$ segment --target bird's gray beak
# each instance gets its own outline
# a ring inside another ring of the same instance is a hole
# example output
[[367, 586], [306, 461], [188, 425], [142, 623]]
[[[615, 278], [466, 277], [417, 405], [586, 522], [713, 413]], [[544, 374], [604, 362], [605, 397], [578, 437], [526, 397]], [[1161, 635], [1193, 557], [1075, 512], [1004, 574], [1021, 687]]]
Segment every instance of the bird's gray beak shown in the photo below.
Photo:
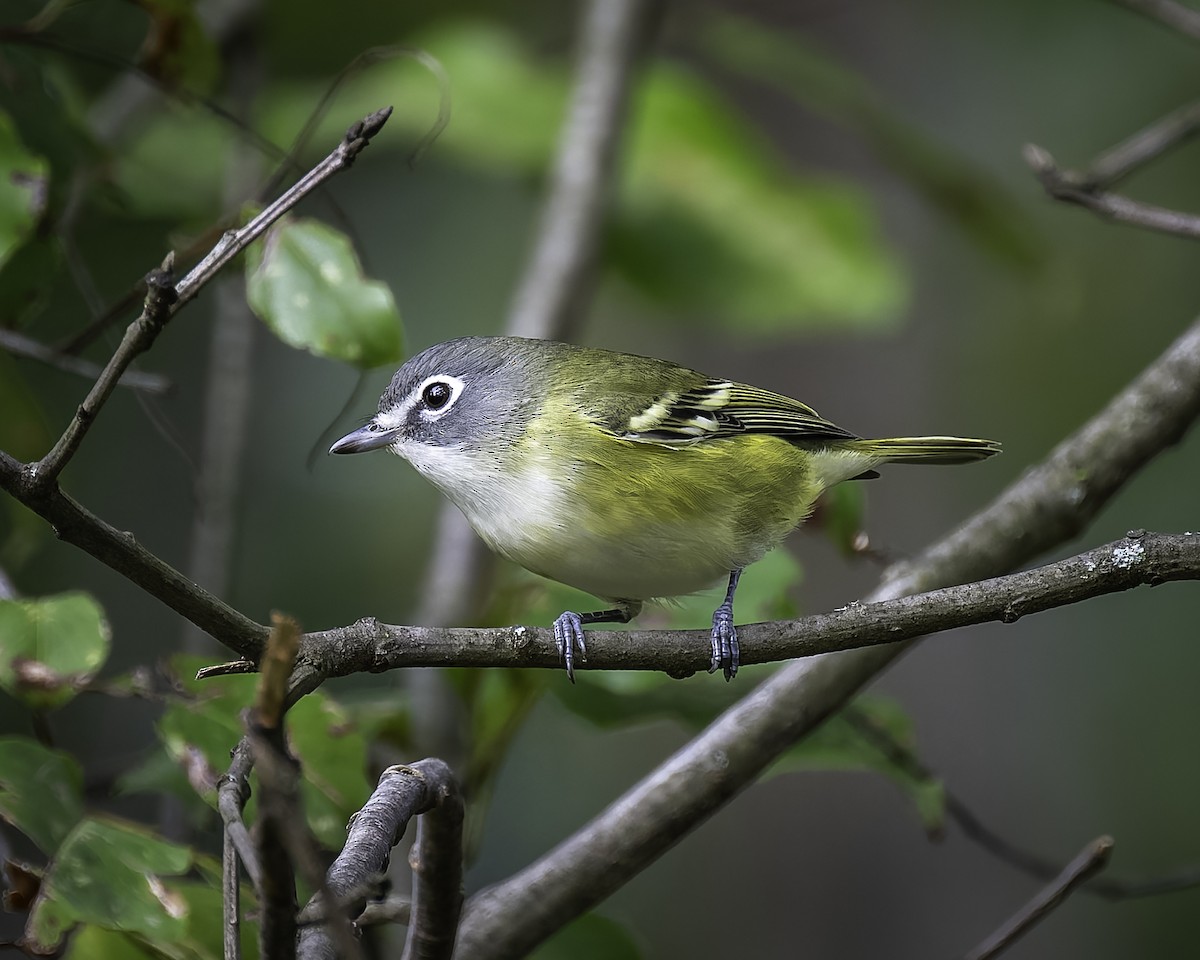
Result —
[[388, 446], [392, 444], [400, 433], [399, 429], [388, 430], [380, 428], [373, 421], [336, 441], [328, 452], [336, 454], [347, 454], [364, 452]]

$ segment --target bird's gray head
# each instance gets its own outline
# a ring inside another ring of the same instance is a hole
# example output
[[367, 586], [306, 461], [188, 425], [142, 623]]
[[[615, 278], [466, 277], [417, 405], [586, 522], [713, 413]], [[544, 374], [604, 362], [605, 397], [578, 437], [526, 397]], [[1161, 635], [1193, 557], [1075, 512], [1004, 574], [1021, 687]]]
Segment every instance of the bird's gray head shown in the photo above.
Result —
[[539, 392], [537, 387], [544, 370], [544, 359], [538, 350], [530, 348], [532, 342], [511, 338], [467, 337], [433, 345], [410, 359], [397, 371], [381, 397], [377, 414], [363, 427], [338, 440], [331, 448], [331, 453], [354, 453], [387, 447], [416, 464], [431, 451], [476, 451], [510, 442], [518, 436], [533, 415]]

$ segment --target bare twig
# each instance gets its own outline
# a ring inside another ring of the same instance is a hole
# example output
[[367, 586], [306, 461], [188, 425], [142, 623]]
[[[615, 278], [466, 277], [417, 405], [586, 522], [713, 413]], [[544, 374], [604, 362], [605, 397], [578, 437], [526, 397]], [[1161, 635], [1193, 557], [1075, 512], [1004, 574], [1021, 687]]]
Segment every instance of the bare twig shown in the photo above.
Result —
[[228, 829], [223, 832], [222, 857], [222, 874], [223, 960], [241, 960], [240, 930], [241, 915], [239, 855]]
[[143, 315], [129, 326], [122, 341], [55, 447], [40, 461], [26, 466], [0, 450], [0, 487], [50, 522], [61, 538], [80, 547], [128, 577], [227, 646], [246, 657], [257, 658], [266, 634], [265, 628], [226, 606], [136, 543], [131, 535], [117, 531], [70, 499], [57, 487], [56, 478], [78, 448], [91, 423], [134, 358], [149, 348], [167, 320], [208, 283], [216, 272], [285, 212], [330, 176], [349, 166], [386, 121], [391, 109], [385, 108], [352, 125], [342, 142], [331, 154], [245, 227], [227, 232], [212, 251], [177, 285], [171, 286], [169, 274], [174, 260], [169, 255], [161, 270], [151, 274]]
[[1076, 889], [1106, 865], [1113, 847], [1113, 839], [1103, 836], [1088, 844], [1054, 880], [986, 940], [967, 954], [965, 960], [987, 960], [1000, 954], [1061, 904]]
[[168, 320], [184, 305], [196, 296], [214, 275], [305, 196], [330, 177], [348, 167], [390, 116], [391, 108], [385, 108], [352, 125], [338, 147], [280, 197], [242, 228], [227, 231], [208, 255], [177, 284], [172, 285], [173, 255], [168, 256], [161, 268], [147, 277], [148, 290], [142, 315], [128, 327], [121, 343], [54, 448], [30, 470], [30, 481], [43, 486], [53, 485], [63, 468], [73, 455], [121, 376], [132, 361], [150, 347]]
[[299, 796], [299, 765], [287, 749], [283, 720], [288, 678], [294, 662], [300, 633], [298, 625], [291, 619], [274, 614], [257, 690], [256, 703], [248, 718], [248, 737], [260, 785], [258, 836], [258, 849], [262, 870], [260, 892], [260, 955], [271, 960], [289, 960], [296, 955], [297, 911], [294, 865], [298, 860], [297, 823], [304, 821]]
[[146, 277], [147, 292], [144, 301], [142, 315], [128, 326], [120, 345], [101, 373], [64, 432], [48, 454], [30, 467], [28, 474], [32, 481], [44, 488], [54, 485], [61, 471], [75, 453], [97, 415], [128, 366], [139, 355], [151, 346], [172, 314], [172, 307], [178, 296], [173, 285], [174, 253], [167, 255], [161, 266]]
[[[874, 603], [854, 604], [835, 611], [792, 620], [738, 626], [742, 664], [766, 663], [890, 643], [984, 622], [1013, 622], [1026, 615], [1145, 584], [1200, 579], [1200, 533], [1173, 535], [1133, 532], [1125, 539], [1034, 569], [997, 578]], [[348, 627], [309, 634], [304, 638], [300, 667], [328, 676], [420, 666], [490, 666], [562, 668], [551, 630], [540, 628], [433, 628], [386, 625], [367, 619]], [[710, 661], [709, 634], [703, 630], [602, 631], [589, 637], [586, 669], [662, 670], [675, 677], [707, 670]]]
[[[659, 11], [659, 0], [590, 0], [580, 26], [578, 68], [535, 243], [509, 310], [506, 328], [508, 334], [533, 338], [564, 338], [580, 312], [588, 293], [614, 172], [634, 70], [650, 38]], [[466, 617], [476, 605], [491, 567], [491, 558], [456, 508], [447, 503], [440, 512], [433, 553], [429, 561], [417, 621], [437, 627]]]
[[408, 934], [402, 960], [448, 960], [453, 951], [463, 900], [463, 801], [451, 769], [439, 759], [425, 760], [419, 770], [428, 783], [427, 790], [434, 798], [434, 805], [418, 820], [417, 836], [409, 856], [414, 878]]
[[[915, 779], [925, 783], [942, 782], [946, 816], [955, 823], [966, 837], [1000, 860], [1038, 880], [1049, 882], [1061, 872], [1061, 864], [1019, 846], [985, 825], [967, 803], [952, 790], [908, 748], [897, 740], [884, 726], [851, 703], [842, 710], [840, 716], [849, 722], [860, 735], [874, 746], [893, 764]], [[1200, 867], [1189, 866], [1166, 875], [1140, 880], [1106, 877], [1094, 878], [1081, 889], [1085, 892], [1111, 901], [1141, 898], [1200, 886]]]
[[249, 741], [244, 738], [233, 751], [230, 768], [218, 784], [217, 790], [218, 810], [223, 822], [225, 836], [237, 852], [242, 865], [256, 892], [261, 889], [261, 869], [254, 844], [243, 821], [242, 811], [250, 795], [249, 774], [254, 762]]
[[1041, 147], [1029, 143], [1024, 150], [1025, 160], [1038, 177], [1048, 194], [1056, 199], [1082, 206], [1108, 219], [1166, 233], [1200, 240], [1200, 216], [1133, 200], [1115, 193], [1079, 186], [1076, 177], [1065, 173], [1058, 168], [1052, 156]]
[[[807, 735], [905, 650], [908, 644], [891, 644], [788, 664], [585, 826], [526, 869], [469, 900], [459, 935], [458, 956], [489, 960], [519, 956], [618, 888], [732, 799], [793, 743]], [[1111, 497], [1151, 459], [1182, 436], [1200, 412], [1200, 322], [1196, 323], [1096, 416], [980, 513], [908, 564], [898, 565], [869, 599], [879, 601], [1005, 572], [1076, 535]]]
[[1116, 0], [1121, 4], [1150, 18], [1158, 21], [1182, 34], [1196, 40], [1200, 40], [1200, 11], [1171, 0]]
[[412, 904], [410, 899], [398, 896], [392, 896], [385, 899], [368, 903], [356, 919], [356, 923], [360, 928], [365, 926], [396, 923], [405, 925], [410, 921]]
[[[444, 764], [437, 760], [424, 760], [410, 766], [393, 766], [383, 771], [376, 790], [351, 821], [345, 846], [326, 874], [327, 895], [321, 899], [314, 898], [301, 914], [307, 918], [311, 915], [326, 917], [326, 903], [344, 904], [346, 916], [355, 917], [364, 909], [367, 901], [362, 891], [370, 888], [364, 881], [386, 870], [391, 848], [400, 841], [411, 818], [431, 810], [443, 799], [442, 791], [450, 775]], [[301, 929], [298, 951], [301, 960], [333, 960], [337, 955], [326, 923], [309, 923]], [[432, 907], [446, 906], [453, 866], [438, 856], [436, 869], [441, 871]], [[447, 951], [453, 943], [452, 935]]]
[[[0, 328], [0, 348], [12, 355], [31, 359], [62, 371], [93, 379], [100, 375], [102, 368], [88, 360], [60, 352], [18, 331]], [[163, 375], [127, 369], [119, 378], [116, 385], [154, 395], [164, 395], [172, 389], [171, 381]]]
[[1200, 101], [1173, 111], [1102, 153], [1081, 173], [1064, 172], [1063, 176], [1069, 179], [1082, 189], [1089, 190], [1111, 186], [1145, 164], [1196, 134], [1200, 127]]

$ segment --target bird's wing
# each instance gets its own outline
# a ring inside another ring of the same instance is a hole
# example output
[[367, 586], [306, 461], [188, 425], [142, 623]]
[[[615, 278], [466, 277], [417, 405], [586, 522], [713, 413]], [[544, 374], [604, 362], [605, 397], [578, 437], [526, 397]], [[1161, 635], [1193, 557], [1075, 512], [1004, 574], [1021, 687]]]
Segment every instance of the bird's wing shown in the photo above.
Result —
[[797, 442], [857, 439], [855, 435], [826, 420], [805, 404], [779, 394], [735, 382], [710, 379], [683, 389], [665, 391], [650, 405], [631, 416], [612, 431], [624, 439], [670, 447], [683, 447], [710, 440], [749, 433], [766, 433]]

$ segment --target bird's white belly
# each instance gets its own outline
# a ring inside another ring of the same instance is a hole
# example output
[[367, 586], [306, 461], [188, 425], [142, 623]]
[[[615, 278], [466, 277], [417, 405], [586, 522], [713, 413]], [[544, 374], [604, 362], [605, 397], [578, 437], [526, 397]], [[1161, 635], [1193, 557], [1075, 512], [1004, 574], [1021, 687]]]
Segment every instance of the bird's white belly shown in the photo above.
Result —
[[712, 531], [690, 524], [611, 531], [603, 518], [590, 513], [568, 479], [535, 459], [515, 477], [484, 462], [430, 455], [425, 449], [402, 452], [418, 470], [439, 487], [460, 508], [481, 538], [495, 551], [531, 571], [605, 599], [636, 600], [685, 595], [708, 587], [725, 577], [736, 562], [715, 550]]

